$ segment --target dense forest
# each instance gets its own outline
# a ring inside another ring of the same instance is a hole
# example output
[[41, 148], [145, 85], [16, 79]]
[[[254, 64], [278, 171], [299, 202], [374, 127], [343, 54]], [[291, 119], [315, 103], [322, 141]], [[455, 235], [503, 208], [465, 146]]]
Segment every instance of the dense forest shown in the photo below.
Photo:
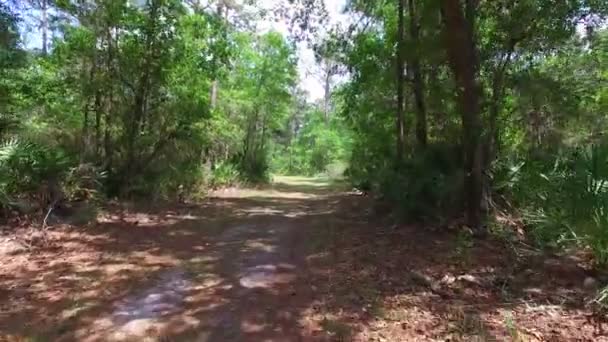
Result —
[[[344, 185], [388, 210], [382, 213], [395, 221], [447, 230], [455, 225], [471, 239], [497, 238], [523, 241], [540, 249], [563, 250], [573, 247], [590, 253], [598, 270], [608, 263], [608, 81], [608, 2], [601, 0], [435, 0], [345, 1], [340, 23], [328, 16], [325, 0], [250, 1], [224, 0], [5, 0], [0, 3], [0, 218], [10, 230], [23, 216], [36, 224], [82, 203], [101, 211], [111, 201], [178, 202], [197, 203], [219, 188], [264, 186], [280, 175], [318, 176]], [[314, 76], [301, 71], [301, 49], [314, 51]], [[323, 96], [313, 100], [301, 82], [308, 77], [317, 78]], [[283, 22], [283, 31], [265, 28], [266, 22]]]
[[[338, 176], [343, 170], [356, 187], [386, 196], [407, 219], [446, 220], [466, 214], [468, 226], [481, 233], [491, 227], [490, 213], [505, 210], [518, 215], [545, 243], [581, 238], [603, 258], [608, 246], [608, 234], [603, 233], [608, 217], [604, 182], [608, 149], [603, 143], [607, 99], [606, 66], [608, 35], [603, 19], [608, 7], [603, 1], [581, 1], [469, 2], [463, 7], [456, 1], [350, 2], [344, 10], [354, 20], [315, 36], [314, 14], [324, 11], [323, 3], [302, 2], [297, 11], [281, 11], [279, 4], [270, 15], [254, 7], [229, 2], [207, 3], [153, 0], [140, 6], [126, 1], [57, 2], [43, 0], [2, 4], [2, 12], [1, 197], [5, 210], [18, 198], [43, 191], [40, 187], [62, 187], [65, 196], [152, 196], [157, 199], [196, 193], [210, 187], [268, 180], [270, 172], [301, 174], [329, 173]], [[312, 104], [298, 84], [296, 44], [305, 33], [313, 46], [325, 87], [325, 98]], [[285, 36], [277, 32], [259, 33], [255, 22], [265, 15], [289, 19], [301, 31]], [[29, 23], [40, 27], [39, 47], [21, 42], [20, 28]]]

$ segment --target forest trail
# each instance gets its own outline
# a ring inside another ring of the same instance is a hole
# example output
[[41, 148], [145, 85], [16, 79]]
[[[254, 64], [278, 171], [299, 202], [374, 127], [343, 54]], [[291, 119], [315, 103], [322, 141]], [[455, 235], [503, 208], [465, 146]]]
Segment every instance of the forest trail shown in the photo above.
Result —
[[[201, 252], [184, 259], [175, 267], [162, 272], [156, 281], [126, 297], [105, 322], [103, 330], [112, 331], [108, 339], [140, 338], [151, 334], [176, 338], [176, 336], [201, 341], [291, 340], [302, 336], [304, 329], [299, 310], [310, 301], [311, 295], [309, 285], [304, 278], [305, 262], [299, 244], [307, 239], [304, 218], [320, 214], [320, 209], [325, 211], [328, 197], [337, 195], [327, 182], [319, 179], [295, 177], [276, 177], [272, 186], [261, 189], [226, 189], [212, 194], [211, 206], [219, 206], [225, 215], [219, 214], [223, 219], [216, 236], [203, 236], [205, 231], [192, 235], [192, 243], [202, 237], [208, 239]], [[166, 320], [173, 316], [171, 323]], [[199, 304], [195, 298], [203, 300]]]
[[306, 278], [307, 271], [305, 250], [311, 245], [310, 226], [326, 224], [335, 207], [347, 197], [326, 180], [300, 177], [277, 177], [271, 185], [261, 189], [227, 189], [216, 192], [201, 205], [183, 205], [173, 208], [128, 208], [119, 213], [111, 211], [100, 219], [96, 227], [88, 229], [61, 229], [52, 233], [53, 247], [32, 255], [16, 254], [9, 257], [9, 264], [1, 269], [2, 298], [8, 299], [0, 314], [0, 332], [15, 336], [38, 336], [46, 340], [115, 341], [162, 337], [181, 340], [212, 341], [298, 340], [312, 333], [302, 314], [312, 303], [311, 285]]
[[591, 312], [585, 305], [589, 297], [582, 285], [586, 276], [579, 259], [543, 255], [534, 250], [510, 246], [498, 240], [473, 241], [457, 230], [392, 224], [370, 197], [352, 194], [325, 180], [299, 177], [276, 177], [273, 184], [260, 189], [229, 189], [218, 191], [201, 203], [185, 205], [117, 205], [100, 216], [96, 225], [88, 227], [53, 227], [50, 245], [29, 250], [0, 248], [0, 341], [394, 341], [481, 341], [608, 340], [589, 319]]

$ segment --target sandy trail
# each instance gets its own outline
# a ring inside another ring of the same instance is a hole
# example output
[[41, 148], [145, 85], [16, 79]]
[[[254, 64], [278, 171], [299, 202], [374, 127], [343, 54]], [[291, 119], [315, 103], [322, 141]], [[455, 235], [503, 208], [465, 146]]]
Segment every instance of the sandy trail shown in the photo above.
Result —
[[[38, 336], [45, 340], [118, 341], [168, 338], [172, 340], [201, 341], [250, 341], [255, 340], [294, 341], [305, 339], [311, 334], [301, 314], [312, 304], [310, 285], [306, 280], [306, 262], [303, 250], [308, 229], [330, 213], [329, 204], [332, 198], [343, 196], [323, 180], [282, 176], [267, 188], [255, 190], [231, 189], [219, 191], [203, 204], [168, 208], [130, 208], [120, 220], [111, 214], [96, 227], [89, 230], [73, 228], [55, 231], [53, 238], [60, 250], [44, 251], [35, 256], [12, 255], [0, 278], [7, 287], [10, 299], [0, 313], [0, 331], [13, 333], [7, 336]], [[38, 289], [26, 284], [28, 275], [40, 275], [32, 281]], [[24, 324], [18, 323], [31, 315], [37, 318]], [[27, 307], [16, 308], [19, 302], [28, 303]]]

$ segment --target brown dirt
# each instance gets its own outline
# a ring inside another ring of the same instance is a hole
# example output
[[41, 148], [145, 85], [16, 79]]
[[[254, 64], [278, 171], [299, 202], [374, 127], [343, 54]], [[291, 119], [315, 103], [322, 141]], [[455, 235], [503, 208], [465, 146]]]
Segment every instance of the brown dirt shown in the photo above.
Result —
[[587, 318], [591, 313], [584, 304], [591, 294], [582, 287], [587, 274], [579, 259], [557, 256], [548, 257], [532, 249], [512, 246], [496, 239], [472, 240], [462, 233], [411, 226], [393, 226], [372, 213], [370, 198], [343, 193], [317, 179], [280, 178], [269, 189], [221, 191], [204, 203], [194, 205], [130, 206], [126, 209], [109, 208], [92, 227], [57, 226], [51, 230], [49, 246], [21, 249], [10, 236], [0, 237], [0, 341], [123, 341], [127, 340], [198, 341], [495, 341], [608, 341], [607, 337]]

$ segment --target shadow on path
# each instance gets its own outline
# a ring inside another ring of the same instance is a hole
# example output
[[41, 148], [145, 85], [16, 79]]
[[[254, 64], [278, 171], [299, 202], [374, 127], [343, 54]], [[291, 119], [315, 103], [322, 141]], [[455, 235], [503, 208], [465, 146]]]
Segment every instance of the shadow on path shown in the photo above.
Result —
[[312, 295], [306, 279], [305, 241], [308, 228], [332, 215], [344, 194], [336, 191], [332, 184], [316, 179], [280, 177], [268, 188], [252, 190], [231, 190], [220, 192], [202, 204], [169, 208], [133, 207], [122, 212], [111, 211], [93, 228], [60, 229], [53, 233], [54, 246], [33, 255], [13, 255], [0, 272], [1, 297], [5, 303], [0, 314], [0, 332], [20, 336], [34, 336], [50, 340], [98, 341], [140, 339], [146, 336], [174, 338], [178, 340], [216, 341], [297, 340], [312, 336], [300, 314], [311, 305]]
[[0, 255], [0, 340], [32, 338], [39, 341], [140, 341], [145, 339], [167, 341], [424, 341], [428, 340], [477, 341], [511, 340], [516, 335], [530, 341], [551, 340], [602, 340], [589, 323], [581, 284], [586, 275], [577, 262], [511, 247], [493, 239], [467, 242], [457, 232], [414, 226], [395, 226], [370, 215], [370, 200], [364, 196], [352, 196], [322, 179], [280, 177], [268, 188], [219, 191], [206, 202], [194, 205], [141, 205], [109, 210], [94, 227], [57, 228], [51, 235], [53, 243], [49, 248]]

